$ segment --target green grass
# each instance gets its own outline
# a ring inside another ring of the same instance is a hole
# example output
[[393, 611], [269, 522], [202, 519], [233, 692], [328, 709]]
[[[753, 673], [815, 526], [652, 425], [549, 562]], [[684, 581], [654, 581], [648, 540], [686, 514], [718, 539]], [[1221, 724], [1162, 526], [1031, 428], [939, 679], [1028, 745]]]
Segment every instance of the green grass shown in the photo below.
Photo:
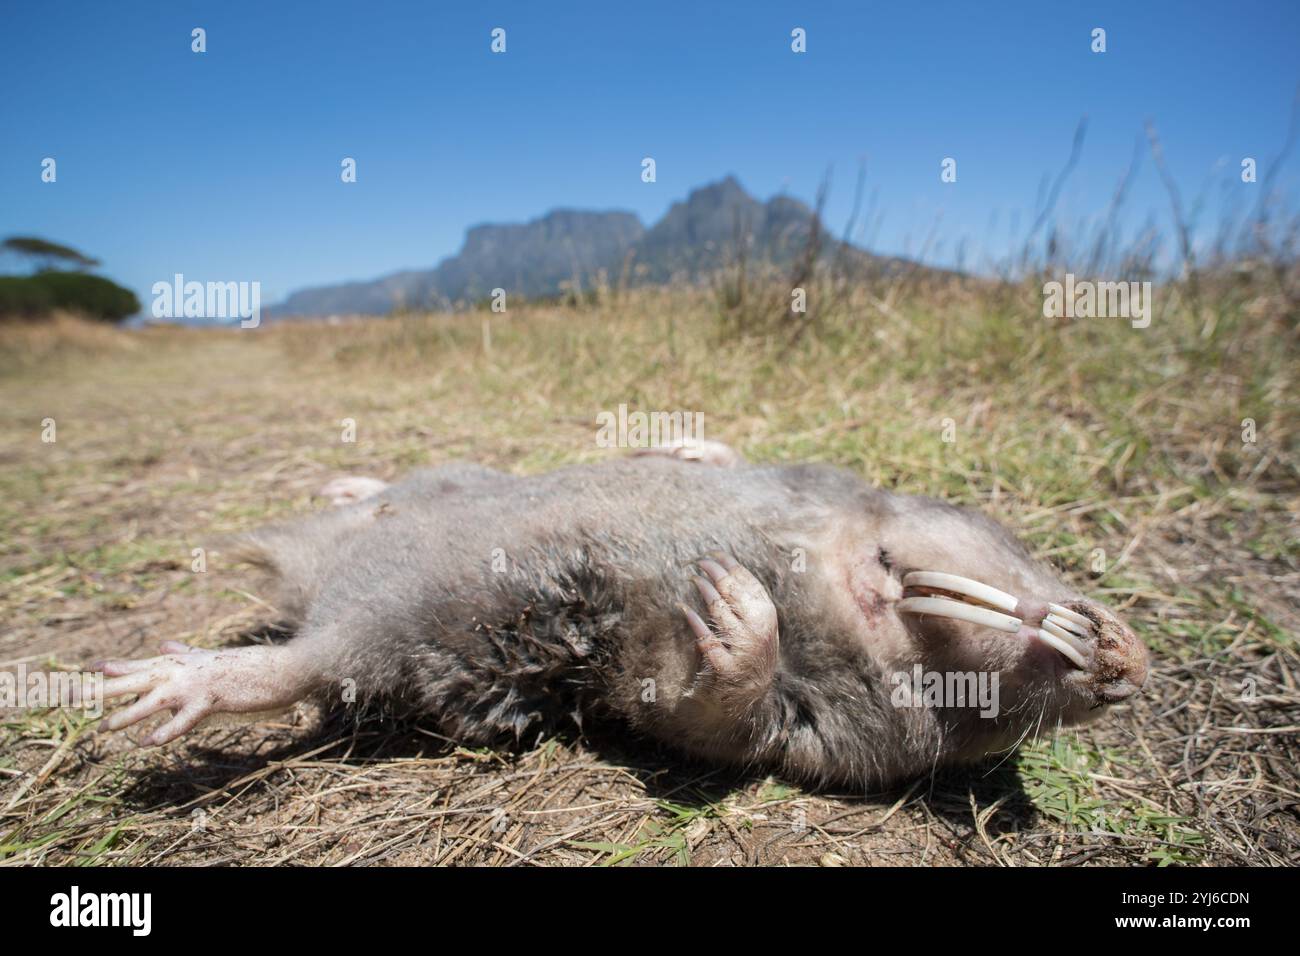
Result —
[[606, 866], [632, 865], [644, 855], [663, 856], [677, 865], [685, 866], [690, 864], [690, 829], [703, 821], [715, 819], [725, 811], [718, 806], [707, 803], [696, 806], [685, 805], [666, 800], [658, 800], [655, 804], [661, 816], [645, 820], [629, 843], [611, 843], [599, 841], [571, 841], [571, 846], [603, 854], [599, 865]]
[[1127, 768], [1125, 760], [1112, 752], [1093, 750], [1063, 736], [1048, 742], [1037, 742], [1023, 747], [1016, 766], [1017, 775], [1037, 811], [1072, 831], [1093, 834], [1110, 834], [1133, 845], [1145, 862], [1161, 865], [1198, 863], [1204, 854], [1204, 837], [1196, 830], [1192, 818], [1165, 812], [1141, 801], [1109, 798], [1093, 776], [1098, 773], [1114, 776]]
[[[1153, 680], [1139, 697], [1084, 733], [1026, 747], [1014, 771], [1048, 836], [1025, 860], [1048, 860], [1058, 844], [1100, 863], [1241, 862], [1239, 854], [1278, 863], [1298, 841], [1279, 794], [1296, 792], [1294, 740], [1282, 733], [1235, 734], [1295, 724], [1294, 661], [1300, 562], [1295, 313], [1266, 287], [1235, 295], [1210, 334], [1186, 311], [1163, 309], [1147, 331], [1116, 321], [1047, 322], [1034, 288], [988, 297], [976, 290], [878, 308], [876, 295], [858, 294], [791, 348], [782, 334], [728, 335], [712, 297], [692, 290], [647, 291], [578, 308], [523, 305], [491, 318], [492, 350], [484, 350], [480, 314], [417, 316], [333, 326], [273, 325], [248, 334], [161, 330], [137, 333], [71, 324], [1, 330], [0, 608], [13, 635], [3, 654], [63, 660], [191, 633], [209, 645], [231, 640], [260, 614], [252, 577], [190, 573], [189, 550], [224, 534], [311, 510], [314, 490], [343, 472], [393, 477], [410, 468], [460, 457], [523, 474], [610, 455], [595, 445], [596, 413], [618, 408], [704, 411], [706, 434], [736, 446], [753, 461], [822, 461], [844, 466], [883, 486], [976, 507], [1003, 520], [1082, 591], [1116, 606], [1154, 651]], [[123, 805], [121, 788], [178, 757], [94, 750], [97, 762], [67, 761], [29, 794], [21, 812], [0, 817], [0, 854], [40, 853], [59, 862], [123, 862], [166, 850], [184, 835], [162, 809]], [[797, 793], [781, 782], [757, 781], [733, 799], [650, 803], [635, 784], [613, 789], [637, 817], [552, 843], [586, 862], [707, 862], [732, 829], [761, 839], [757, 808]], [[71, 730], [49, 713], [32, 713], [0, 723], [0, 770], [35, 772]], [[924, 793], [862, 839], [868, 856], [878, 839], [891, 849], [930, 825]], [[239, 818], [280, 806], [214, 781], [206, 793]], [[1257, 676], [1271, 709], [1245, 710], [1233, 697], [1206, 691]], [[326, 790], [335, 774], [362, 785], [373, 763], [299, 767]], [[1262, 789], [1257, 800], [1202, 801], [1197, 795], [1228, 780]], [[480, 753], [471, 776], [498, 774], [505, 788], [515, 759]], [[570, 747], [548, 740], [537, 753], [547, 769], [576, 759]], [[308, 820], [320, 816], [301, 793], [270, 791]], [[37, 425], [47, 415], [59, 421], [59, 442], [43, 446]], [[398, 797], [381, 789], [350, 805], [358, 810]], [[1258, 422], [1258, 443], [1242, 446], [1241, 418]], [[340, 419], [357, 419], [357, 443], [340, 442]], [[844, 811], [828, 798], [808, 797], [831, 816]], [[782, 847], [794, 861], [826, 852]], [[300, 860], [331, 859], [312, 843]], [[942, 441], [944, 419], [955, 423], [955, 442]], [[26, 777], [0, 775], [7, 790]]]

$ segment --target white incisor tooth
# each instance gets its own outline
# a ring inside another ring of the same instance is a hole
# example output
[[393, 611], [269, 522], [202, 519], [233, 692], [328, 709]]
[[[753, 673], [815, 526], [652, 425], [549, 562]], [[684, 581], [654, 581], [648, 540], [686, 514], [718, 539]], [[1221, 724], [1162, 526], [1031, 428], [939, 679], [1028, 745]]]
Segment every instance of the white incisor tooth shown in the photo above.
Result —
[[1051, 623], [1072, 634], [1084, 639], [1088, 639], [1089, 635], [1084, 628], [1067, 619], [1055, 614], [1049, 613], [1044, 620], [1044, 623]]
[[979, 607], [940, 597], [909, 597], [898, 602], [897, 607], [899, 611], [951, 618], [989, 627], [1010, 633], [1016, 633], [1022, 624], [1021, 620], [983, 607]]
[[1084, 616], [1070, 609], [1057, 604], [1051, 603], [1048, 607], [1049, 612], [1065, 618], [1090, 631], [1092, 627], [1091, 622]]
[[1043, 627], [1036, 632], [1040, 640], [1060, 653], [1082, 670], [1087, 670], [1086, 659], [1073, 645], [1049, 632]]
[[1089, 653], [1088, 647], [1079, 639], [1050, 620], [1044, 620], [1041, 626], [1043, 630], [1073, 647], [1078, 653], [1086, 659]]
[[966, 595], [1009, 613], [1014, 613], [1018, 603], [1018, 599], [1000, 590], [974, 580], [946, 573], [918, 571], [905, 575], [902, 582], [905, 587], [910, 585], [936, 588]]

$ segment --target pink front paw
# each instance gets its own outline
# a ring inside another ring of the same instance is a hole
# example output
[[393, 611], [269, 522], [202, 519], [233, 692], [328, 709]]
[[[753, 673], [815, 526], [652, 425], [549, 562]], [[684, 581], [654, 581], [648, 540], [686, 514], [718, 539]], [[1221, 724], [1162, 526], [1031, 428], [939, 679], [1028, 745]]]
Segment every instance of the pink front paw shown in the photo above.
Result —
[[697, 562], [705, 576], [695, 576], [694, 581], [708, 612], [709, 624], [693, 610], [683, 605], [682, 609], [696, 639], [703, 665], [702, 682], [719, 690], [729, 703], [742, 705], [762, 694], [770, 685], [778, 661], [779, 643], [777, 611], [769, 593], [754, 575], [728, 555], [717, 554]]

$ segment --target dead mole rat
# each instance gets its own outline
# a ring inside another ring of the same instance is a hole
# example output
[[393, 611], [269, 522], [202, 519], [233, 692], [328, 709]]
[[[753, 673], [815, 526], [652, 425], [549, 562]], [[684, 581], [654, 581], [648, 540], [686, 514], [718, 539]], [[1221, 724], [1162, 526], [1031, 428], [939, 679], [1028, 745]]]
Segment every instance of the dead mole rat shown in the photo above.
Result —
[[143, 742], [170, 742], [213, 712], [249, 713], [284, 707], [314, 692], [356, 702], [401, 704], [432, 716], [449, 736], [474, 746], [510, 742], [584, 716], [610, 717], [693, 756], [828, 785], [875, 789], [943, 767], [1008, 752], [1029, 735], [1085, 722], [1142, 687], [1147, 671], [1146, 648], [1111, 612], [1066, 586], [991, 518], [942, 503], [875, 490], [847, 471], [821, 465], [750, 466], [723, 445], [705, 443], [524, 478], [462, 463], [421, 471], [392, 486], [370, 479], [340, 479], [323, 490], [343, 507], [251, 536], [259, 560], [279, 574], [282, 608], [296, 623], [297, 636], [282, 645], [200, 650], [168, 641], [160, 658], [105, 663], [105, 697], [138, 696], [107, 719], [109, 729], [120, 729], [162, 710], [173, 714]]

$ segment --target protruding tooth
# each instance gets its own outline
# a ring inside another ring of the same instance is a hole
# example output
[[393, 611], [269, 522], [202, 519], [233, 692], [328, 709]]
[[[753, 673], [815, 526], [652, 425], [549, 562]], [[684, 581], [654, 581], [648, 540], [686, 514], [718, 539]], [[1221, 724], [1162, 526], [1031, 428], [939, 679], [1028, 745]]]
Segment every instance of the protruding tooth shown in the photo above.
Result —
[[1087, 670], [1086, 659], [1072, 644], [1054, 635], [1044, 628], [1040, 628], [1036, 633], [1041, 641], [1060, 653], [1082, 670]]
[[951, 618], [989, 627], [1010, 633], [1016, 633], [1022, 624], [1021, 620], [990, 609], [962, 603], [954, 600], [938, 597], [910, 597], [899, 601], [897, 607], [899, 611]]
[[904, 587], [911, 585], [936, 588], [969, 596], [989, 605], [1010, 613], [1014, 612], [1019, 602], [1016, 598], [998, 589], [974, 580], [946, 573], [920, 571], [908, 573], [903, 579]]
[[1067, 643], [1086, 659], [1089, 654], [1089, 649], [1081, 640], [1049, 620], [1044, 620], [1041, 626], [1046, 631], [1061, 640]]
[[1049, 614], [1045, 619], [1045, 623], [1049, 622], [1081, 638], [1086, 639], [1090, 636], [1082, 627], [1067, 619], [1055, 614]]
[[1089, 631], [1092, 629], [1092, 623], [1084, 616], [1070, 609], [1057, 604], [1051, 603], [1048, 607], [1049, 612], [1056, 614], [1069, 620], [1075, 623]]

